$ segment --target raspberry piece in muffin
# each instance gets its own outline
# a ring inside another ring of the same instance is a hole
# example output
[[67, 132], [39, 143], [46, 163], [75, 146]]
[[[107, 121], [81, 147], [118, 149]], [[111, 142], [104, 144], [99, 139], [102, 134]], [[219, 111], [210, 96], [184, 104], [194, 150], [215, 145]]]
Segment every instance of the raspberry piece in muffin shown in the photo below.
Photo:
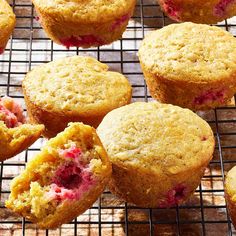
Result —
[[181, 9], [180, 5], [179, 5], [173, 2], [175, 1], [172, 0], [167, 0], [163, 2], [163, 6], [162, 6], [167, 15], [171, 17], [173, 19], [177, 21], [179, 21], [179, 15], [181, 11]]
[[236, 15], [236, 0], [196, 0], [192, 1], [186, 0], [158, 0], [161, 7], [166, 14], [168, 16], [172, 19], [179, 22], [184, 22], [191, 21], [197, 23], [213, 24], [219, 22]]
[[107, 155], [96, 133], [95, 129], [81, 123], [70, 123], [69, 127], [52, 139], [43, 147], [41, 151], [32, 161], [28, 163], [26, 169], [22, 172], [20, 176], [16, 177], [11, 184], [11, 193], [7, 202], [6, 206], [31, 221], [35, 223], [41, 228], [54, 228], [58, 227], [62, 224], [70, 221], [86, 210], [95, 202], [102, 192], [109, 179], [111, 172], [111, 166]]
[[0, 120], [4, 122], [8, 128], [13, 128], [18, 126], [24, 123], [25, 122], [25, 118], [23, 114], [23, 110], [21, 106], [12, 99], [12, 98], [5, 96], [0, 99]]
[[176, 206], [186, 197], [185, 190], [186, 188], [184, 184], [178, 184], [177, 186], [167, 192], [165, 200], [163, 200], [161, 201], [159, 206], [162, 208], [168, 208]]
[[68, 38], [66, 38], [60, 39], [61, 44], [65, 46], [68, 50], [71, 47], [75, 46], [76, 47], [81, 47], [85, 46], [89, 47], [93, 45], [102, 45], [106, 43], [101, 39], [100, 38], [93, 35], [84, 35], [82, 36], [77, 36], [79, 37], [72, 36]]
[[234, 0], [220, 0], [219, 3], [216, 4], [214, 8], [214, 14], [217, 16], [221, 17], [225, 17], [225, 13], [226, 15], [227, 13], [226, 11], [228, 7], [230, 7], [231, 3], [234, 7], [236, 3], [236, 1]]
[[0, 47], [0, 55], [4, 52], [4, 48]]

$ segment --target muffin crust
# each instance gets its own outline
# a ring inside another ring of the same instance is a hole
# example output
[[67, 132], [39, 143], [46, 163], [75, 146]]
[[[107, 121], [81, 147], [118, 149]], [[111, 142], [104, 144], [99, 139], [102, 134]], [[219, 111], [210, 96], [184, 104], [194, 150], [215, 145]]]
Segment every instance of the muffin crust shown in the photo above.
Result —
[[97, 129], [99, 135], [111, 159], [113, 171], [112, 178], [109, 184], [110, 190], [127, 201], [143, 207], [170, 207], [185, 201], [195, 190], [199, 184], [205, 169], [212, 157], [214, 146], [214, 136], [208, 124], [199, 117], [187, 109], [183, 109], [179, 107], [155, 102], [149, 103], [144, 103], [140, 102], [131, 104], [114, 110], [107, 114]]

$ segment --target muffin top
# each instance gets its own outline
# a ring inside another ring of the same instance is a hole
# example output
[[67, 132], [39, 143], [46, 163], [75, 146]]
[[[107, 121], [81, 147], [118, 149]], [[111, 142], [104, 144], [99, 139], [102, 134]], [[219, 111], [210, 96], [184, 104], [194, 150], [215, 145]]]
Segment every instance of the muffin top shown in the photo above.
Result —
[[107, 114], [98, 128], [97, 131], [105, 148], [106, 148], [113, 164], [124, 166], [131, 166], [142, 169], [159, 173], [174, 174], [201, 167], [211, 160], [214, 148], [214, 137], [210, 126], [202, 119], [190, 110], [167, 104], [163, 104], [156, 102], [146, 103], [142, 102], [138, 102], [114, 110]]
[[231, 75], [236, 73], [236, 39], [229, 33], [217, 27], [187, 22], [188, 23], [173, 24], [152, 32], [145, 37], [139, 50], [139, 58], [145, 69], [154, 74], [165, 79], [172, 80], [204, 83], [208, 81], [216, 81], [231, 77]]
[[[3, 30], [8, 28], [15, 24], [15, 16], [12, 10], [12, 9], [8, 3], [4, 0], [0, 0], [0, 32], [4, 31]], [[1, 32], [0, 34], [0, 40], [1, 38]]]
[[133, 10], [136, 2], [135, 0], [76, 0], [32, 0], [37, 9], [42, 13], [44, 12], [45, 14], [50, 15], [54, 18], [62, 19], [62, 17], [67, 21], [83, 21], [83, 23], [87, 23], [91, 22], [100, 23], [115, 19], [118, 17], [122, 17], [123, 15], [128, 13]]
[[27, 99], [44, 110], [64, 114], [85, 116], [99, 112], [104, 114], [115, 108], [119, 107], [130, 102], [132, 89], [127, 79], [120, 73], [108, 71], [108, 66], [99, 62], [95, 59], [90, 57], [74, 56], [57, 60], [37, 67], [28, 73], [23, 81], [23, 87], [24, 93]]
[[226, 177], [226, 180], [225, 185], [227, 193], [232, 199], [232, 200], [236, 202], [236, 166], [232, 168], [228, 173]]

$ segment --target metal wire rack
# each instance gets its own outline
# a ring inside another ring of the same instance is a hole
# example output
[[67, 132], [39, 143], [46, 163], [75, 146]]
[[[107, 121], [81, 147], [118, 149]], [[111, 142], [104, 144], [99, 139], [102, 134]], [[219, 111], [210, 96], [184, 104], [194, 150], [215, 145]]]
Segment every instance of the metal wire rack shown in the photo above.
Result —
[[[6, 209], [3, 205], [9, 194], [9, 182], [24, 169], [26, 163], [37, 153], [45, 140], [40, 139], [26, 151], [0, 164], [0, 236], [17, 235], [67, 235], [129, 235], [134, 236], [143, 235], [213, 235], [236, 235], [228, 214], [224, 198], [224, 189], [223, 185], [225, 172], [236, 164], [236, 109], [234, 105], [206, 112], [199, 112], [199, 115], [208, 121], [215, 133], [216, 143], [214, 158], [211, 162], [199, 187], [192, 198], [182, 206], [169, 209], [145, 209], [136, 207], [123, 202], [106, 190], [93, 207], [70, 223], [56, 230], [40, 230], [34, 225]], [[34, 8], [29, 0], [12, 0], [12, 7], [17, 16], [17, 25], [4, 55], [0, 56], [0, 95], [8, 95], [15, 98], [25, 107], [21, 87], [22, 80], [27, 71], [37, 65], [48, 62], [56, 58], [77, 54], [84, 55], [90, 55], [109, 65], [111, 69], [121, 72], [129, 78], [133, 87], [133, 101], [150, 101], [150, 97], [142, 75], [138, 60], [136, 55], [141, 41], [148, 31], [159, 28], [172, 23], [161, 11], [155, 0], [138, 0], [134, 14], [122, 39], [110, 45], [98, 48], [86, 49], [73, 48], [68, 50], [51, 42], [44, 34], [36, 19]], [[233, 18], [218, 25], [236, 35], [236, 24]]]

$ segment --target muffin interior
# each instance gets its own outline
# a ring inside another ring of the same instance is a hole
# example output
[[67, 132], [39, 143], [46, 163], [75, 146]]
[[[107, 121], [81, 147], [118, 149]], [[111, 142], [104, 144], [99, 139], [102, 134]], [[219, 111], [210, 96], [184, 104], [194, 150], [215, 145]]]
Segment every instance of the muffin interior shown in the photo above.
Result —
[[104, 39], [102, 39], [97, 36], [91, 34], [89, 35], [73, 36], [67, 37], [69, 38], [64, 38], [60, 39], [61, 44], [65, 46], [68, 49], [75, 46], [78, 47], [82, 46], [89, 47], [93, 45], [102, 45], [107, 43], [102, 40]]
[[23, 110], [21, 106], [11, 98], [6, 96], [1, 98], [0, 99], [0, 120], [4, 122], [5, 125], [9, 128], [14, 128], [19, 126], [25, 123], [26, 118], [25, 117], [23, 114]]
[[85, 150], [81, 143], [70, 140], [67, 143], [59, 148], [53, 148], [53, 157], [47, 156], [48, 160], [38, 165], [37, 169], [32, 173], [31, 180], [28, 184], [25, 189], [21, 190], [13, 202], [16, 208], [23, 211], [30, 219], [36, 219], [38, 220], [43, 219], [56, 211], [56, 208], [62, 206], [65, 202], [72, 201], [79, 201], [84, 195], [88, 191], [95, 185], [98, 180], [98, 176], [96, 170], [102, 168], [102, 162], [99, 158], [98, 154], [94, 148]]
[[186, 188], [185, 184], [181, 183], [181, 184], [176, 185], [173, 189], [169, 190], [166, 196], [166, 199], [161, 201], [160, 206], [162, 208], [167, 208], [172, 207], [178, 205], [180, 201], [184, 199], [187, 195], [187, 186]]

